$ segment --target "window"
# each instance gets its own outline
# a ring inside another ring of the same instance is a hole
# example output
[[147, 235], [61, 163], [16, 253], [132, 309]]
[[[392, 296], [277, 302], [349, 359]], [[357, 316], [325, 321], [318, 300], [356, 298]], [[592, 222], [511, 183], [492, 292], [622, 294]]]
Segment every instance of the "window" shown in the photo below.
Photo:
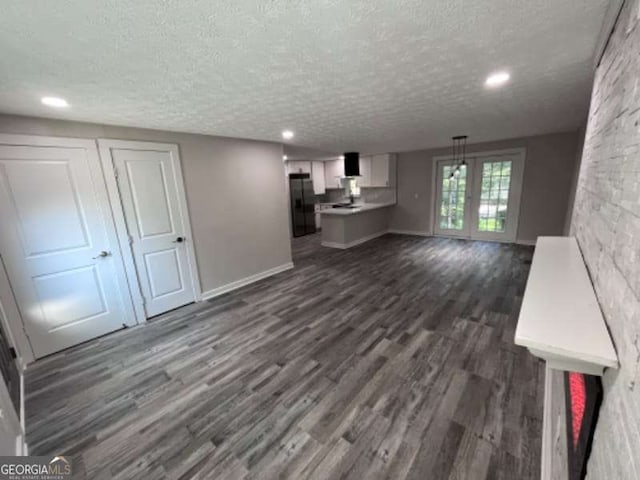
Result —
[[359, 197], [361, 192], [360, 187], [357, 182], [357, 178], [348, 178], [347, 181], [347, 189], [346, 187], [347, 192], [347, 196], [351, 196], [352, 195], [355, 197]]

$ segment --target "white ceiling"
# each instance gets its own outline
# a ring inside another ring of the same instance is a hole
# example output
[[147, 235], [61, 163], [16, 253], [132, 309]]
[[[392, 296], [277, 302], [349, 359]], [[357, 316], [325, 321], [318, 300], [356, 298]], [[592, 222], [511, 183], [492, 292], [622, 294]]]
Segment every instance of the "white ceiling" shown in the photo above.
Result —
[[[471, 142], [576, 129], [587, 114], [595, 46], [608, 0], [305, 0], [189, 0], [171, 1], [65, 0], [30, 0], [3, 3], [0, 19], [0, 112], [277, 141], [283, 128], [290, 128], [297, 134], [291, 143], [333, 152], [352, 150], [368, 152], [396, 151], [447, 144], [453, 134], [468, 134]], [[499, 90], [487, 90], [482, 86], [487, 75], [500, 68], [511, 71], [512, 82]], [[41, 95], [63, 96], [72, 104], [68, 110], [53, 110], [40, 104]]]

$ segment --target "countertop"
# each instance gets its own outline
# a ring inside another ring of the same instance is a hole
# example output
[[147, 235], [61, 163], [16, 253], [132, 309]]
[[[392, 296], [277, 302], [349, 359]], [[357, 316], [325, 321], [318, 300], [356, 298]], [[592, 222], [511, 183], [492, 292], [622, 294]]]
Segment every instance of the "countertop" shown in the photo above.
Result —
[[359, 205], [355, 208], [334, 208], [330, 207], [321, 209], [320, 212], [322, 215], [326, 215], [347, 216], [361, 213], [382, 208], [390, 207], [395, 205], [395, 203], [368, 203]]
[[544, 358], [552, 368], [601, 375], [604, 367], [617, 368], [618, 360], [577, 242], [574, 237], [538, 237], [515, 334], [515, 343], [528, 348], [534, 355]]

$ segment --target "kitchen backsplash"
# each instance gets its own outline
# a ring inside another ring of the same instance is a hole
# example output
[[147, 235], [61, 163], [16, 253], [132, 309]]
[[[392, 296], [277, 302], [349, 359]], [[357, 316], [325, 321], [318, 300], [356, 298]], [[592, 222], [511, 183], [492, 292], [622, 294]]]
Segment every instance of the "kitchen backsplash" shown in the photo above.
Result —
[[[395, 188], [381, 187], [362, 187], [361, 192], [360, 201], [364, 199], [364, 203], [392, 203], [396, 201], [396, 192]], [[330, 203], [339, 202], [347, 200], [344, 193], [345, 189], [327, 189], [325, 195], [322, 196], [323, 200], [320, 201], [323, 203]]]

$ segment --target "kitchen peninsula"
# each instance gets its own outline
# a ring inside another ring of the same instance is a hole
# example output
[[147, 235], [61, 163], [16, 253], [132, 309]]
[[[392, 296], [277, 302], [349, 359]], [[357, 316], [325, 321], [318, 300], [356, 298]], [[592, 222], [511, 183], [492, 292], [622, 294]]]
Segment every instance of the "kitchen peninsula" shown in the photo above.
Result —
[[322, 235], [321, 244], [326, 247], [345, 249], [350, 248], [387, 233], [389, 225], [389, 219], [391, 212], [391, 208], [396, 202], [391, 203], [371, 203], [342, 206], [335, 208], [329, 208], [321, 210]]

